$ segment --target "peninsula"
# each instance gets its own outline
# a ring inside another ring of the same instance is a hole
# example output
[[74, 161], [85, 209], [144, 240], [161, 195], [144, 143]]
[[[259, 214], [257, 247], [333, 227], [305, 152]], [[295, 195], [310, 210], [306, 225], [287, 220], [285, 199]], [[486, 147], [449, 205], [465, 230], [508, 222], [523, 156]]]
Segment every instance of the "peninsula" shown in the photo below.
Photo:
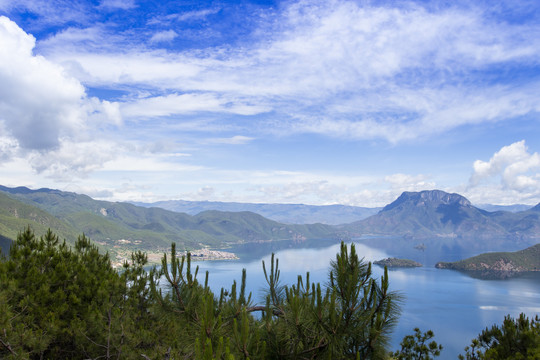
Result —
[[514, 252], [500, 252], [486, 253], [463, 260], [455, 262], [440, 262], [436, 264], [436, 268], [443, 269], [448, 269], [470, 271], [484, 271], [504, 272], [517, 273], [535, 271], [540, 271], [540, 243], [526, 249]]

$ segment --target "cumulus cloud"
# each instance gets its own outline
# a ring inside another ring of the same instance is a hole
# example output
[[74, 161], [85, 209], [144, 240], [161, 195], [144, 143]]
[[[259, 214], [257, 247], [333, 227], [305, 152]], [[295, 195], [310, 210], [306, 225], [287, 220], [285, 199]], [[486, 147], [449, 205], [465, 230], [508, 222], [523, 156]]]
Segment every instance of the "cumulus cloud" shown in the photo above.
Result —
[[60, 132], [69, 131], [79, 127], [82, 119], [81, 106], [81, 101], [84, 95], [84, 88], [78, 81], [64, 74], [62, 68], [49, 62], [44, 57], [32, 55], [32, 50], [35, 44], [35, 39], [26, 33], [6, 17], [0, 17], [0, 41], [3, 45], [0, 50], [0, 116], [6, 127], [24, 148], [39, 150], [45, 150], [58, 147]]
[[500, 183], [503, 188], [525, 194], [536, 193], [540, 192], [540, 154], [536, 152], [530, 153], [523, 139], [510, 145], [502, 147], [499, 151], [494, 154], [489, 161], [476, 160], [473, 165], [473, 173], [470, 178], [469, 183], [470, 187], [474, 187], [492, 182], [500, 179]]
[[[16, 140], [11, 137], [1, 136], [0, 134], [0, 163], [1, 163], [10, 159], [15, 156], [19, 147], [18, 143]], [[3, 134], [6, 131], [2, 131]]]
[[[72, 151], [78, 140], [91, 140], [91, 130], [106, 124], [120, 125], [121, 117], [117, 104], [87, 97], [85, 89], [78, 80], [66, 74], [63, 68], [49, 61], [42, 56], [32, 54], [35, 43], [34, 37], [26, 33], [16, 24], [2, 15], [0, 19], [0, 72], [0, 129], [2, 129], [2, 144], [0, 148], [4, 157], [27, 152], [36, 152], [31, 162], [37, 171], [57, 172], [61, 176], [69, 171], [69, 166], [76, 173], [84, 173], [93, 168], [100, 156], [96, 156], [91, 145], [87, 145], [88, 156], [79, 153], [80, 147]], [[78, 160], [74, 161], [74, 156], [81, 156]]]
[[115, 144], [108, 142], [96, 140], [90, 142], [79, 142], [63, 141], [59, 148], [44, 153], [38, 152], [33, 154], [28, 158], [33, 169], [48, 178], [58, 181], [68, 181], [75, 177], [85, 177], [90, 173], [98, 169], [102, 168], [105, 163], [115, 158]]

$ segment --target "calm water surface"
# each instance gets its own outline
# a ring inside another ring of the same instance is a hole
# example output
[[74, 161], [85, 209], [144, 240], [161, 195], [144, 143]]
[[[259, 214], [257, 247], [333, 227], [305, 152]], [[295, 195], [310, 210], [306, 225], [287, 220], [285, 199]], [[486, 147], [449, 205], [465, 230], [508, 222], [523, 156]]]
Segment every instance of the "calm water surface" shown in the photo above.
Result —
[[[367, 261], [372, 261], [391, 256], [407, 258], [422, 262], [426, 267], [418, 268], [393, 270], [389, 272], [391, 288], [401, 293], [405, 298], [399, 323], [394, 332], [392, 344], [392, 349], [398, 349], [403, 336], [413, 333], [413, 328], [418, 327], [423, 331], [430, 329], [434, 331], [436, 341], [444, 346], [441, 359], [455, 359], [478, 333], [489, 325], [501, 323], [505, 315], [517, 316], [521, 312], [525, 312], [529, 317], [540, 313], [540, 274], [532, 274], [508, 280], [480, 280], [456, 271], [435, 269], [433, 266], [436, 261], [452, 261], [477, 254], [481, 250], [467, 251], [454, 247], [435, 247], [428, 243], [424, 251], [415, 249], [413, 244], [393, 239], [361, 239], [355, 242], [357, 253]], [[240, 281], [242, 268], [247, 269], [247, 290], [252, 292], [255, 303], [264, 304], [264, 290], [266, 285], [261, 263], [263, 259], [269, 265], [271, 253], [276, 253], [281, 271], [281, 280], [283, 284], [296, 284], [298, 274], [304, 276], [309, 270], [311, 281], [327, 283], [330, 260], [334, 260], [340, 245], [328, 240], [295, 243], [290, 241], [245, 245], [230, 249], [239, 255], [240, 260], [195, 262], [200, 268], [199, 279], [204, 281], [204, 272], [209, 271], [210, 286], [217, 292], [223, 287], [230, 288], [233, 280]], [[384, 269], [374, 265], [374, 274], [379, 279]]]

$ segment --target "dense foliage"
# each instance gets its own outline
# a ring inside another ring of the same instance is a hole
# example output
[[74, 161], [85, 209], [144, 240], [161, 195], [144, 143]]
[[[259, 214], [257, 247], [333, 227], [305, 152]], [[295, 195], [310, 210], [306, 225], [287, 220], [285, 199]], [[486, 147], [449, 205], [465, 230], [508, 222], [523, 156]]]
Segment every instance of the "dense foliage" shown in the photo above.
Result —
[[[432, 359], [440, 354], [442, 347], [432, 340], [432, 331], [424, 333], [415, 328], [415, 334], [404, 337], [400, 350], [393, 353], [388, 352], [389, 336], [398, 319], [400, 296], [390, 291], [387, 271], [380, 279], [373, 278], [371, 264], [363, 262], [356, 253], [355, 247], [342, 244], [341, 249], [331, 264], [327, 284], [311, 283], [308, 275], [299, 277], [295, 285], [285, 286], [280, 283], [279, 261], [273, 255], [269, 264], [262, 263], [267, 283], [267, 296], [264, 304], [255, 304], [245, 290], [245, 270], [240, 283], [215, 295], [208, 285], [208, 272], [201, 283], [198, 279], [198, 268], [192, 269], [190, 255], [178, 257], [173, 243], [170, 256], [164, 256], [161, 269], [145, 270], [147, 259], [144, 253], [136, 252], [119, 272], [112, 268], [108, 255], [101, 254], [86, 236], [80, 236], [72, 248], [50, 231], [38, 239], [30, 228], [19, 234], [10, 250], [9, 257], [0, 257], [0, 358], [14, 359], [315, 359]], [[506, 318], [502, 326], [484, 330], [466, 351], [465, 359], [519, 359], [540, 358], [540, 319], [529, 320], [523, 315], [518, 319]]]
[[268, 268], [262, 263], [269, 287], [265, 305], [254, 305], [249, 294], [245, 293], [245, 271], [241, 282], [215, 295], [207, 285], [208, 273], [203, 284], [197, 278], [197, 268], [193, 272], [190, 256], [178, 258], [173, 244], [170, 257], [164, 256], [161, 270], [145, 271], [146, 255], [136, 252], [120, 272], [112, 268], [108, 256], [102, 254], [83, 234], [71, 248], [50, 231], [39, 239], [29, 228], [19, 235], [10, 252], [0, 263], [0, 357], [16, 359], [128, 358], [259, 359], [347, 358], [382, 359], [386, 357], [389, 336], [399, 313], [399, 297], [388, 290], [388, 273], [378, 281], [372, 277], [371, 264], [360, 261], [353, 245], [349, 249], [344, 245], [332, 264], [327, 285], [311, 283], [308, 274], [291, 287], [281, 285], [277, 259], [272, 258]]
[[463, 360], [488, 360], [511, 359], [515, 360], [528, 359], [540, 359], [540, 318], [537, 316], [531, 320], [522, 313], [516, 320], [509, 316], [505, 317], [502, 326], [495, 325], [482, 331], [477, 338], [472, 340], [471, 345], [465, 349], [466, 353], [465, 356], [459, 356]]
[[59, 238], [50, 231], [39, 239], [29, 230], [22, 232], [11, 247], [9, 259], [0, 262], [0, 353], [0, 357], [15, 358], [40, 358], [55, 359], [70, 358], [123, 357], [134, 347], [145, 346], [141, 339], [146, 338], [145, 328], [141, 326], [151, 315], [145, 310], [141, 311], [147, 304], [147, 291], [144, 284], [148, 275], [141, 269], [146, 260], [142, 253], [134, 254], [132, 263], [126, 265], [122, 275], [112, 268], [108, 256], [100, 254], [95, 246], [84, 236], [79, 237], [74, 247], [70, 248], [65, 242], [60, 243]]
[[414, 335], [408, 335], [404, 337], [401, 343], [401, 350], [391, 354], [396, 360], [431, 360], [440, 355], [443, 347], [433, 340], [429, 341], [434, 337], [434, 333], [430, 330], [424, 333], [421, 332], [419, 328], [414, 328]]

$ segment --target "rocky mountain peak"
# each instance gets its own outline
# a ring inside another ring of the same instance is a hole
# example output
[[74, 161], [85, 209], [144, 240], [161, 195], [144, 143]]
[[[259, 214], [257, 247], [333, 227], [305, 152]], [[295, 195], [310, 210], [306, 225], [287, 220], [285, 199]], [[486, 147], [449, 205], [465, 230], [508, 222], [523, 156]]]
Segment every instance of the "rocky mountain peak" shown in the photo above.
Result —
[[441, 205], [458, 205], [468, 207], [472, 206], [469, 200], [459, 194], [449, 193], [439, 190], [425, 190], [427, 191], [415, 192], [403, 192], [401, 196], [393, 202], [383, 208], [382, 212], [391, 210], [401, 205], [420, 207], [421, 206], [433, 206], [435, 207]]

